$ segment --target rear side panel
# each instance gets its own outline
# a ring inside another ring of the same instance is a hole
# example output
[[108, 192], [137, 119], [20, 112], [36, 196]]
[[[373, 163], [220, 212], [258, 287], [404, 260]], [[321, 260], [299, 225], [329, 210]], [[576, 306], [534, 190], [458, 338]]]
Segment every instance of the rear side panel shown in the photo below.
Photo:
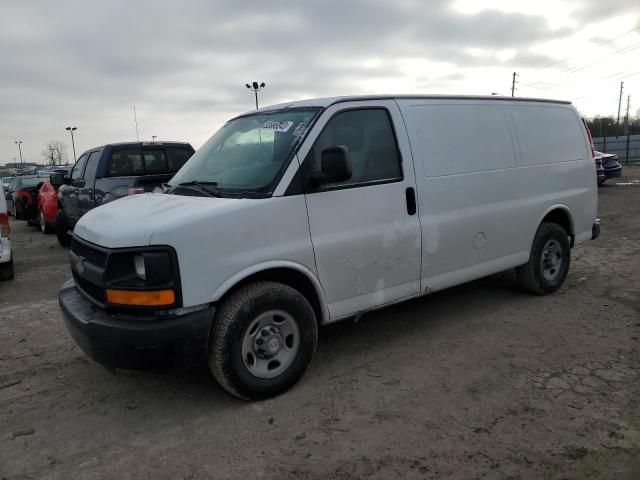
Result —
[[595, 166], [591, 153], [587, 134], [575, 109], [569, 105], [529, 104], [512, 104], [508, 109], [519, 148], [520, 173], [517, 177], [517, 188], [529, 200], [523, 209], [525, 215], [537, 218], [538, 222], [528, 228], [528, 232], [531, 244], [538, 224], [549, 210], [558, 207], [570, 212], [576, 244], [591, 238], [591, 230], [597, 214], [597, 190]]
[[[407, 126], [416, 167], [419, 209], [423, 231], [423, 290], [435, 290], [507, 269], [527, 262], [534, 234], [544, 215], [554, 207], [562, 207], [571, 212], [578, 233], [590, 231], [595, 215], [595, 170], [588, 151], [588, 143], [580, 128], [579, 119], [570, 105], [562, 104], [471, 99], [398, 99]], [[562, 137], [569, 145], [559, 141]]]
[[504, 257], [509, 262], [526, 262], [525, 242], [521, 232], [521, 225], [527, 224], [527, 220], [517, 216], [517, 206], [521, 199], [520, 193], [512, 185], [517, 165], [516, 147], [510, 134], [510, 123], [501, 103], [475, 100], [455, 100], [418, 99], [400, 101], [411, 142], [415, 160], [420, 218], [423, 231], [423, 244], [422, 289], [428, 291], [445, 287], [487, 274], [496, 269], [503, 269]]

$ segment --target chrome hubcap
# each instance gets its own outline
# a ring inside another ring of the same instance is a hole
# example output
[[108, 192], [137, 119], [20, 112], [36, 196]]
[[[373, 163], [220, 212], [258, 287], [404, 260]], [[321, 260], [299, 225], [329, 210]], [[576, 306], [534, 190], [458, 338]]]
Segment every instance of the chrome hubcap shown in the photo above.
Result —
[[542, 271], [544, 278], [549, 281], [553, 281], [558, 275], [562, 268], [563, 262], [563, 251], [561, 246], [558, 241], [554, 239], [548, 240], [543, 249], [541, 261]]
[[296, 322], [290, 314], [281, 310], [270, 310], [256, 317], [249, 325], [244, 334], [242, 342], [242, 354], [244, 365], [251, 374], [259, 378], [273, 378], [284, 372], [293, 362], [300, 347], [300, 333]]

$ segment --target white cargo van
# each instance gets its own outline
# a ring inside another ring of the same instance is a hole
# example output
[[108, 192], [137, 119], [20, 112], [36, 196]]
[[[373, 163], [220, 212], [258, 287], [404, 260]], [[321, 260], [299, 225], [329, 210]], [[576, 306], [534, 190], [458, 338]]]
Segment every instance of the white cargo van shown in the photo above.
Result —
[[61, 289], [59, 299], [69, 330], [84, 350], [97, 361], [124, 368], [143, 368], [163, 360], [177, 361], [194, 354], [207, 356], [213, 375], [229, 392], [248, 399], [268, 398], [287, 389], [301, 377], [315, 352], [318, 326], [515, 267], [523, 287], [537, 294], [551, 294], [561, 286], [569, 270], [570, 247], [598, 236], [596, 173], [587, 133], [575, 109], [568, 102], [512, 98], [436, 96], [372, 96], [313, 99], [263, 108], [230, 120], [195, 154], [160, 193], [131, 196], [88, 212], [76, 225], [70, 255], [73, 279]]

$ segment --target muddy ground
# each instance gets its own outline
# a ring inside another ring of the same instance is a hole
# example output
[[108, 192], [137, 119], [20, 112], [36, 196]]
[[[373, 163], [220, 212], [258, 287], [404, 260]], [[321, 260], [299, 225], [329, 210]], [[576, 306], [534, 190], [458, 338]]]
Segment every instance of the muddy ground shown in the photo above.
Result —
[[215, 384], [205, 368], [163, 373], [112, 372], [88, 359], [72, 341], [63, 324], [57, 304], [57, 289], [69, 276], [65, 249], [58, 246], [55, 236], [45, 236], [32, 227], [14, 223], [16, 280], [0, 284], [0, 478], [111, 479], [229, 479], [233, 478], [296, 479], [418, 478], [437, 479], [640, 479], [640, 168], [625, 168], [625, 177], [600, 189], [601, 238], [575, 249], [568, 281], [556, 295], [542, 298], [521, 292], [507, 273], [366, 315], [359, 323], [344, 323], [321, 328], [318, 354], [302, 381], [288, 393], [268, 401], [250, 404], [231, 397]]

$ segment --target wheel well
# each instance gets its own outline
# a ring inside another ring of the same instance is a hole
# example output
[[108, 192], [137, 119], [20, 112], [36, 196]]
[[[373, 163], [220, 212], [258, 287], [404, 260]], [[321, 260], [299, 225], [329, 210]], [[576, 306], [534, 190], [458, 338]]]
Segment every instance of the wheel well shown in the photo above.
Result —
[[222, 298], [222, 300], [234, 291], [243, 286], [258, 281], [271, 281], [284, 284], [299, 291], [310, 303], [319, 324], [322, 320], [324, 314], [315, 288], [313, 284], [306, 275], [296, 270], [288, 268], [273, 268], [253, 274], [242, 280], [232, 287]]
[[550, 212], [543, 218], [542, 222], [550, 223], [554, 223], [559, 225], [564, 228], [571, 240], [570, 241], [572, 247], [573, 247], [574, 235], [573, 228], [570, 216], [568, 212], [560, 208], [556, 208]]

